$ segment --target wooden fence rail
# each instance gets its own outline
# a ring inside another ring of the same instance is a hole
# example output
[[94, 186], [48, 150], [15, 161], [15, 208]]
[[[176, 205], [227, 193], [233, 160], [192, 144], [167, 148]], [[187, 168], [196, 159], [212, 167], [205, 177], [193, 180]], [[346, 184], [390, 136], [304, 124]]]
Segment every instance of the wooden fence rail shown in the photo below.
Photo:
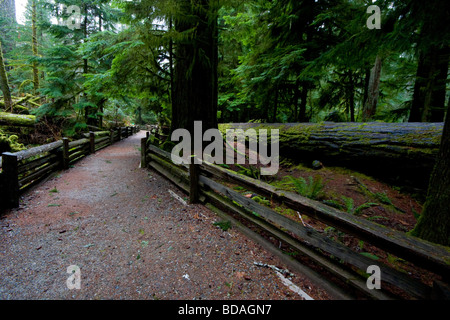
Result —
[[112, 144], [137, 132], [138, 127], [125, 127], [123, 128], [117, 128], [110, 131], [92, 132], [85, 134], [85, 138], [75, 141], [71, 141], [67, 138], [48, 144], [13, 153], [6, 152], [2, 154], [0, 166], [1, 171], [0, 176], [0, 209], [19, 207], [20, 194], [29, 188], [47, 177], [54, 172], [63, 169], [68, 169], [72, 164], [86, 156], [104, 148]]
[[[395, 287], [414, 298], [427, 299], [438, 296], [442, 289], [447, 290], [450, 273], [450, 248], [433, 244], [425, 241], [385, 227], [378, 224], [333, 208], [291, 192], [278, 190], [265, 182], [251, 178], [213, 164], [203, 162], [199, 167], [198, 187], [201, 196], [200, 201], [229, 212], [250, 224], [259, 228], [290, 247], [309, 259], [335, 277], [340, 279], [358, 291], [369, 297], [377, 299], [387, 299], [393, 297], [392, 291], [367, 289], [366, 281], [368, 266], [376, 265], [380, 268], [382, 283]], [[363, 255], [344, 245], [328, 237], [323, 233], [280, 214], [270, 208], [260, 204], [223, 185], [220, 181], [226, 181], [243, 186], [247, 189], [267, 198], [276, 200], [292, 209], [355, 237], [435, 274], [442, 279], [434, 283], [432, 287], [406, 273]], [[170, 153], [151, 145], [148, 138], [143, 138], [141, 145], [142, 167], [148, 166], [160, 172], [187, 193], [191, 190], [189, 165], [176, 165], [172, 162]]]

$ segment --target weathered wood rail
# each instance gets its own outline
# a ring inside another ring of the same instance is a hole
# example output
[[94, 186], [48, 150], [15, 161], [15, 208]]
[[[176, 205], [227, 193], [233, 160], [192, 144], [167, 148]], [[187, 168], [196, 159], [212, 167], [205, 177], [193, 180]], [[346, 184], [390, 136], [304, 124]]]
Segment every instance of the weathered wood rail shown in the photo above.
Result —
[[138, 131], [138, 127], [121, 127], [109, 131], [93, 132], [84, 134], [86, 138], [74, 141], [69, 141], [68, 137], [52, 143], [13, 153], [6, 152], [2, 154], [0, 165], [0, 209], [19, 207], [20, 194], [58, 170], [68, 169], [72, 164], [86, 156], [106, 147], [114, 143], [130, 136]]
[[[317, 283], [334, 292], [337, 298], [349, 298], [311, 268], [306, 268], [291, 257], [284, 254], [274, 246], [250, 229], [256, 226], [263, 232], [291, 248], [333, 277], [339, 279], [361, 294], [374, 299], [384, 299], [399, 298], [398, 289], [411, 298], [426, 299], [446, 296], [441, 293], [448, 289], [450, 270], [450, 248], [430, 243], [325, 205], [319, 202], [305, 198], [295, 193], [278, 190], [271, 185], [224, 168], [203, 162], [199, 167], [198, 187], [200, 191], [200, 200], [226, 219], [231, 221], [248, 235], [261, 242], [273, 252], [277, 254], [294, 268], [315, 279]], [[438, 280], [431, 286], [418, 279], [379, 261], [374, 260], [326, 236], [323, 232], [304, 225], [248, 198], [224, 185], [222, 181], [238, 184], [257, 194], [284, 204], [302, 214], [355, 237], [409, 262], [434, 275]], [[171, 160], [171, 154], [150, 144], [149, 139], [145, 138], [141, 142], [141, 167], [150, 167], [158, 171], [187, 193], [190, 191], [190, 180], [189, 165], [175, 165]], [[382, 290], [372, 290], [367, 288], [366, 282], [368, 266], [377, 265], [381, 271]], [[395, 287], [395, 295], [391, 289], [385, 291], [384, 286]]]

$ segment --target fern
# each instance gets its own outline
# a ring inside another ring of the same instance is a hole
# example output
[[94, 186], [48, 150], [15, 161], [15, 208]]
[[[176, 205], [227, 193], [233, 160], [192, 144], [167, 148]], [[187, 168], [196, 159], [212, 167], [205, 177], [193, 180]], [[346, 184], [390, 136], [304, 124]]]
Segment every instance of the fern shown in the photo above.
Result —
[[316, 175], [313, 179], [310, 175], [308, 178], [308, 181], [302, 177], [295, 178], [291, 176], [287, 176], [288, 181], [287, 184], [292, 186], [297, 193], [305, 197], [315, 200], [319, 198], [322, 194], [325, 185], [323, 182], [322, 177]]
[[247, 168], [239, 164], [236, 164], [237, 167], [241, 169], [237, 172], [239, 173], [255, 179], [260, 180], [261, 176], [260, 171], [260, 169], [255, 167], [251, 165]]
[[349, 213], [353, 215], [360, 215], [363, 210], [374, 206], [378, 206], [379, 205], [378, 203], [374, 203], [368, 202], [364, 203], [356, 208], [355, 208], [353, 199], [348, 197], [343, 196], [341, 197], [344, 203], [344, 207], [343, 207], [347, 213]]

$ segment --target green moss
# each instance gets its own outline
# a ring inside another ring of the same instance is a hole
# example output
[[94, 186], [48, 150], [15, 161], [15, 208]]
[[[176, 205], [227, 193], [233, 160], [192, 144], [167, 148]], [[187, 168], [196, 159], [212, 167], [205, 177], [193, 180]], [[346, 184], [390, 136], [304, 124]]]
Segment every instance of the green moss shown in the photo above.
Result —
[[25, 147], [21, 142], [20, 144], [19, 139], [17, 135], [8, 135], [1, 130], [0, 131], [0, 152], [15, 152], [26, 149], [25, 148]]
[[270, 201], [266, 199], [259, 196], [254, 196], [256, 197], [251, 198], [255, 201], [261, 204], [266, 206], [270, 206]]
[[231, 222], [227, 220], [221, 220], [223, 221], [214, 222], [213, 225], [218, 227], [224, 231], [226, 231], [232, 227]]
[[35, 124], [36, 120], [36, 116], [32, 115], [26, 115], [14, 114], [6, 112], [0, 112], [0, 121], [9, 125], [18, 126], [32, 126]]

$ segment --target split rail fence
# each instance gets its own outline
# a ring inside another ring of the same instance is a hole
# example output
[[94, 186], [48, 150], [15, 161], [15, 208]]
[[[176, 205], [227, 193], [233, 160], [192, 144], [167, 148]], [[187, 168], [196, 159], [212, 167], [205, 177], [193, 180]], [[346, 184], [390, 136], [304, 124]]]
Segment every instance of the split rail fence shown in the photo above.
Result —
[[[397, 299], [407, 297], [414, 299], [449, 298], [450, 248], [433, 244], [328, 206], [320, 202], [303, 197], [295, 193], [278, 190], [270, 184], [240, 174], [222, 167], [204, 162], [193, 171], [193, 165], [175, 165], [172, 161], [169, 153], [151, 144], [148, 132], [146, 138], [141, 139], [141, 166], [153, 168], [187, 193], [198, 190], [198, 199], [224, 219], [228, 220], [247, 235], [260, 243], [294, 269], [300, 272], [325, 289], [338, 299], [351, 299], [361, 296], [372, 299]], [[224, 185], [223, 180], [238, 185], [267, 198], [275, 200], [302, 214], [312, 218], [407, 261], [427, 272], [433, 273], [437, 279], [430, 285], [420, 279], [364, 255], [339, 242], [327, 237], [325, 233], [291, 219], [247, 197]], [[382, 290], [369, 289], [367, 285], [368, 267], [374, 265], [380, 267]], [[295, 258], [280, 250], [281, 244], [299, 253]], [[341, 288], [342, 284], [350, 288], [351, 295]], [[385, 285], [391, 289], [384, 291]], [[267, 239], [276, 239], [276, 243]]]
[[138, 127], [122, 127], [113, 129], [109, 131], [92, 132], [84, 134], [85, 138], [75, 141], [71, 141], [67, 138], [48, 144], [13, 153], [6, 152], [2, 154], [0, 161], [0, 209], [10, 208], [14, 208], [19, 206], [20, 195], [26, 190], [49, 176], [56, 171], [68, 169], [72, 164], [86, 156], [106, 147], [114, 143], [130, 136], [138, 131]]

